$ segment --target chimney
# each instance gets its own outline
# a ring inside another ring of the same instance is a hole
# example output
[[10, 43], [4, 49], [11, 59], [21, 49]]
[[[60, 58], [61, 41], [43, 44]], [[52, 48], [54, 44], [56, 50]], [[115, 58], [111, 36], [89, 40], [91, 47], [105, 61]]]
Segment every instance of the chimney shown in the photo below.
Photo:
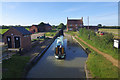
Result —
[[83, 17], [81, 17], [81, 18], [83, 22]]

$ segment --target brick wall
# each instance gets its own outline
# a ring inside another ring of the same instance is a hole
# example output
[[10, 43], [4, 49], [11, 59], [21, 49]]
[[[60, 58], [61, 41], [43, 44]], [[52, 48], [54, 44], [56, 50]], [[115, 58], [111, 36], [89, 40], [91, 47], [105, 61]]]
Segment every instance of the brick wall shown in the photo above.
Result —
[[45, 29], [45, 31], [51, 31], [52, 30], [51, 26], [46, 26]]

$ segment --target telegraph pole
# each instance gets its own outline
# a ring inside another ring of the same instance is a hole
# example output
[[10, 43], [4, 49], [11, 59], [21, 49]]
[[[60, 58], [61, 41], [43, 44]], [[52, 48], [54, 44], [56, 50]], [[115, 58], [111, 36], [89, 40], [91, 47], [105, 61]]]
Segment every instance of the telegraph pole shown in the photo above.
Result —
[[[89, 28], [89, 15], [88, 17], [88, 30]], [[90, 40], [90, 32], [88, 35], [88, 40]]]
[[88, 17], [88, 30], [89, 28], [89, 15]]

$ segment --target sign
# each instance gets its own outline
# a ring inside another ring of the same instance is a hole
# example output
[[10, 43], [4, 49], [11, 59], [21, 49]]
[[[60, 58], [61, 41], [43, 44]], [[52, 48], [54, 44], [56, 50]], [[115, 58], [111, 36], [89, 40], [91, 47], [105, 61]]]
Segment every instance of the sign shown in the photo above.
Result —
[[119, 40], [114, 40], [114, 47], [119, 48]]
[[72, 28], [69, 28], [69, 30], [72, 30]]

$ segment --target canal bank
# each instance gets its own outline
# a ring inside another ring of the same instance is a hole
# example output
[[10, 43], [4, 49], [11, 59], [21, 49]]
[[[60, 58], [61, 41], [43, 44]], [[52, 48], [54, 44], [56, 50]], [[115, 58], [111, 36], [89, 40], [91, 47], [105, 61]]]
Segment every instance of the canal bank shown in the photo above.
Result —
[[[85, 71], [87, 80], [90, 80], [88, 79], [93, 77], [92, 76], [90, 72], [87, 68], [87, 64], [86, 64], [88, 60], [88, 57], [86, 61], [84, 68], [85, 66]], [[76, 39], [73, 35], [72, 37], [73, 39], [80, 44], [80, 45], [84, 50], [87, 54], [88, 55], [89, 55], [91, 51], [87, 48], [84, 46], [77, 40]]]

